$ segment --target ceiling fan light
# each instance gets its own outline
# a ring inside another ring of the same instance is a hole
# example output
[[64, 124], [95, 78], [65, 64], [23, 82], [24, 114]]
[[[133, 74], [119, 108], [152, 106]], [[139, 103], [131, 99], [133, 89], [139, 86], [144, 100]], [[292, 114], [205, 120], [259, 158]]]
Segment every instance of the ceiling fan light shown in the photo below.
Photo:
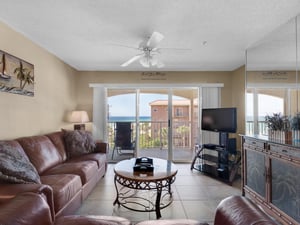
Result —
[[160, 68], [164, 67], [165, 65], [163, 62], [159, 61], [157, 63], [157, 67]]
[[141, 65], [148, 68], [149, 67], [150, 67], [149, 61], [146, 57], [142, 57], [144, 58], [141, 58], [139, 62], [140, 62]]
[[155, 58], [151, 57], [150, 60], [150, 62], [152, 66], [156, 66], [158, 64], [158, 60]]

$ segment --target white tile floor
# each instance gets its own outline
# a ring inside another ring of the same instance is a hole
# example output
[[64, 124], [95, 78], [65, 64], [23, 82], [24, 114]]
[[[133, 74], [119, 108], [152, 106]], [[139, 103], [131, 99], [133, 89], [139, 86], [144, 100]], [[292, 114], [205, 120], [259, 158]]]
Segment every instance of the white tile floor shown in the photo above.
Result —
[[[232, 195], [241, 195], [240, 183], [240, 179], [237, 179], [231, 186], [220, 181], [214, 179], [195, 170], [191, 171], [190, 168], [190, 164], [175, 164], [178, 168], [178, 173], [175, 181], [172, 185], [173, 195], [174, 200], [171, 205], [166, 208], [161, 210], [162, 218], [160, 219], [175, 219], [182, 218], [195, 219], [202, 222], [208, 222], [209, 224], [213, 224], [215, 210], [219, 202], [226, 197]], [[113, 206], [116, 195], [114, 183], [114, 171], [113, 173], [114, 164], [108, 164], [108, 170], [104, 178], [102, 179], [77, 212], [80, 215], [111, 215], [124, 217], [130, 220], [134, 223], [145, 220], [156, 219], [155, 212], [139, 212], [128, 210], [123, 207]]]

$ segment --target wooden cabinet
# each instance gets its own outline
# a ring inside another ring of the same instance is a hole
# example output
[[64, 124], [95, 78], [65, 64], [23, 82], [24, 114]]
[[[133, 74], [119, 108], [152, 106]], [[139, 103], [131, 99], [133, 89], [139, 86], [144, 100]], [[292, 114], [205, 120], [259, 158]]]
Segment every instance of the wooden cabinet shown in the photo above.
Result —
[[275, 218], [284, 224], [300, 224], [300, 146], [294, 145], [289, 145], [278, 143], [271, 141], [264, 137], [256, 136], [242, 136], [242, 143], [243, 147], [242, 156], [242, 170], [243, 176], [242, 183], [244, 195], [248, 196], [254, 200]]

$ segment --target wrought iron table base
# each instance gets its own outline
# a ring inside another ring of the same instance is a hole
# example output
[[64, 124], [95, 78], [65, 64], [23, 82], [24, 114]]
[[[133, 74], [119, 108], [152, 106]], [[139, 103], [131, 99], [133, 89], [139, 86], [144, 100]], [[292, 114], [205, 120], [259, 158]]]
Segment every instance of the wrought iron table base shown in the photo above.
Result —
[[[142, 212], [151, 212], [155, 211], [157, 219], [161, 218], [161, 214], [160, 210], [167, 207], [172, 203], [173, 199], [171, 188], [171, 184], [175, 181], [175, 176], [166, 179], [156, 180], [134, 180], [115, 175], [114, 182], [116, 190], [117, 195], [113, 205], [117, 204], [131, 210]], [[155, 202], [151, 199], [155, 196]], [[144, 195], [151, 195], [147, 196]]]

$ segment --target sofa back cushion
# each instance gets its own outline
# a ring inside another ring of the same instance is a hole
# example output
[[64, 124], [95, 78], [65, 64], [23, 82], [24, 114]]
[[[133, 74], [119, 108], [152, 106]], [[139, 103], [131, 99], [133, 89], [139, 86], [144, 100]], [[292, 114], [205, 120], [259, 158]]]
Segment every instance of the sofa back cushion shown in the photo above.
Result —
[[63, 161], [65, 161], [67, 158], [67, 154], [65, 144], [64, 137], [64, 133], [61, 131], [56, 132], [50, 133], [46, 135], [52, 142], [55, 146], [59, 152], [61, 156]]
[[32, 164], [34, 165], [37, 170], [39, 174], [41, 174], [48, 169], [62, 162], [63, 161], [61, 156], [58, 150], [47, 136], [44, 136], [40, 135], [42, 136], [37, 136], [27, 137], [16, 139], [20, 143], [27, 155]]

